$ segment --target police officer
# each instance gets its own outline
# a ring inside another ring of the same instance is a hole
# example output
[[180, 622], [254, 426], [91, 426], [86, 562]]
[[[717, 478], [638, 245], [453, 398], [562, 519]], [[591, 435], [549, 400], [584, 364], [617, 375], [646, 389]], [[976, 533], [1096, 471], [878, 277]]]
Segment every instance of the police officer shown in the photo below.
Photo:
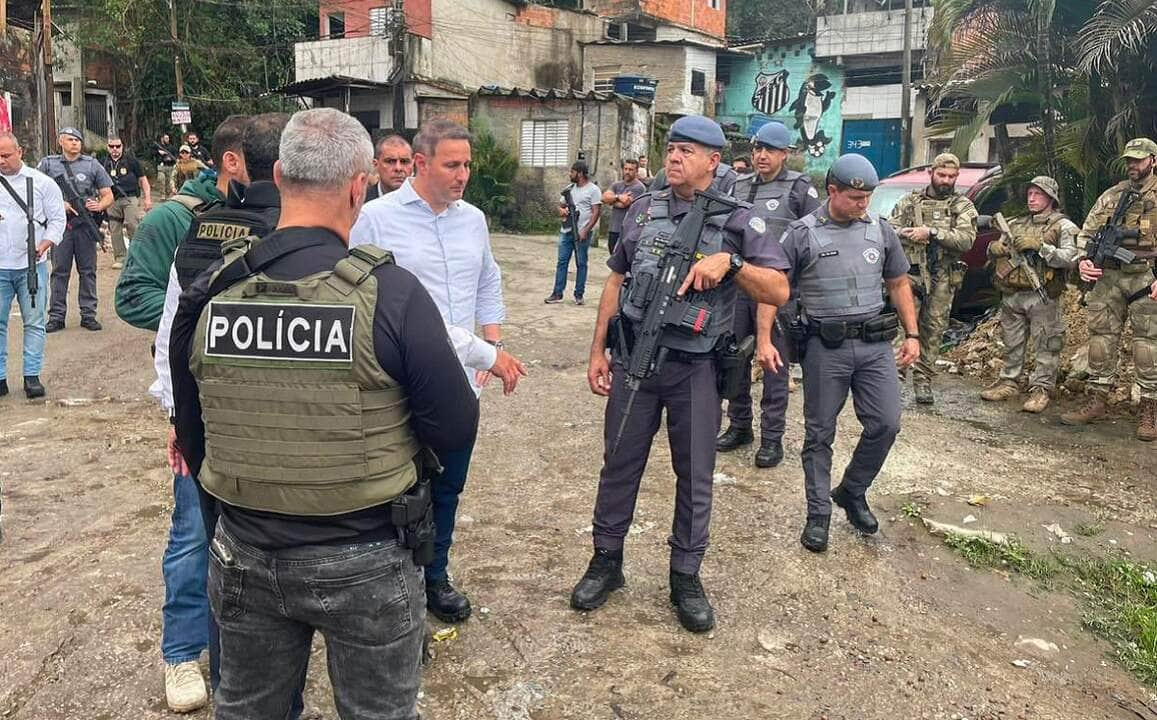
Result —
[[913, 368], [913, 386], [916, 403], [927, 404], [934, 403], [932, 383], [941, 342], [948, 325], [955, 294], [963, 283], [965, 267], [960, 259], [974, 244], [977, 233], [977, 212], [972, 202], [954, 189], [960, 168], [960, 160], [950, 152], [937, 155], [928, 170], [930, 178], [929, 186], [911, 191], [898, 202], [891, 215], [891, 224], [897, 228], [910, 264], [921, 338], [920, 358]]
[[[732, 195], [739, 174], [727, 163], [721, 162], [714, 172], [712, 184], [712, 189], [726, 195]], [[648, 183], [648, 188], [652, 193], [666, 189], [670, 186], [667, 176], [667, 169], [663, 166]]]
[[[1141, 396], [1141, 410], [1136, 436], [1141, 441], [1157, 441], [1157, 281], [1153, 280], [1157, 272], [1157, 176], [1153, 173], [1157, 158], [1157, 143], [1147, 137], [1128, 141], [1123, 152], [1128, 178], [1102, 194], [1091, 209], [1078, 236], [1079, 273], [1083, 281], [1095, 283], [1087, 298], [1088, 326], [1089, 391], [1088, 402], [1081, 409], [1062, 415], [1062, 423], [1082, 426], [1105, 416], [1108, 391], [1112, 387], [1119, 364], [1120, 332], [1131, 310], [1133, 335], [1132, 349], [1137, 382]], [[1111, 258], [1099, 269], [1087, 256], [1090, 242], [1099, 230], [1110, 221], [1120, 204], [1129, 200], [1121, 225], [1127, 230], [1121, 244], [1136, 256], [1130, 263]]]
[[151, 209], [151, 188], [147, 177], [137, 159], [126, 151], [122, 138], [112, 137], [107, 141], [108, 156], [102, 165], [113, 181], [114, 203], [108, 209], [109, 230], [114, 252], [114, 269], [121, 269], [126, 255], [126, 230], [129, 239], [135, 236], [141, 215]]
[[[897, 366], [906, 367], [919, 358], [920, 348], [915, 309], [908, 277], [908, 262], [899, 239], [889, 224], [866, 209], [879, 177], [871, 163], [861, 155], [847, 153], [832, 164], [827, 177], [828, 201], [812, 214], [791, 223], [781, 245], [792, 267], [791, 288], [798, 294], [799, 316], [793, 330], [799, 337], [804, 384], [805, 439], [802, 454], [808, 517], [800, 541], [810, 551], [822, 552], [827, 546], [832, 501], [844, 509], [850, 523], [863, 533], [875, 533], [879, 526], [866, 501], [866, 493], [882, 466], [898, 432], [900, 420]], [[832, 449], [838, 416], [850, 392], [863, 432], [839, 486], [831, 488]], [[896, 335], [896, 316], [886, 312], [882, 287], [886, 287], [906, 336], [898, 356], [894, 358], [890, 342]]]
[[[735, 198], [752, 204], [752, 213], [765, 221], [769, 237], [779, 240], [790, 222], [819, 208], [818, 194], [804, 174], [787, 169], [785, 165], [792, 142], [791, 132], [781, 122], [773, 121], [761, 126], [753, 140], [753, 155], [756, 171], [737, 180], [734, 190]], [[776, 307], [758, 306], [746, 294], [740, 293], [737, 299], [733, 332], [740, 338], [755, 334], [757, 346], [757, 358], [764, 368], [760, 423], [761, 443], [755, 455], [755, 466], [763, 468], [774, 467], [783, 460], [782, 440], [785, 428], [790, 374], [785, 361], [788, 355], [783, 330], [775, 321]], [[753, 416], [749, 375], [741, 378], [739, 397], [728, 402], [729, 428], [716, 440], [716, 449], [724, 453], [753, 442], [752, 420]]]
[[259, 243], [229, 251], [222, 264], [201, 275], [181, 297], [170, 343], [178, 446], [192, 473], [220, 503], [220, 521], [210, 547], [209, 593], [221, 636], [221, 681], [215, 697], [217, 719], [285, 718], [308, 661], [313, 632], [323, 632], [340, 717], [415, 717], [425, 606], [421, 567], [432, 546], [426, 447], [435, 451], [460, 447], [476, 433], [479, 406], [455, 355], [434, 302], [414, 276], [393, 264], [390, 253], [371, 247], [347, 248], [350, 230], [364, 200], [374, 150], [366, 130], [354, 119], [332, 108], [295, 113], [284, 131], [275, 176], [283, 207], [277, 230]]
[[[699, 578], [699, 567], [708, 542], [715, 452], [714, 442], [720, 423], [720, 405], [713, 350], [722, 335], [730, 330], [737, 285], [760, 302], [781, 305], [787, 298], [787, 284], [782, 272], [787, 269], [778, 244], [765, 233], [765, 221], [743, 209], [707, 221], [697, 249], [703, 258], [690, 268], [682, 290], [711, 291], [711, 322], [698, 334], [671, 331], [661, 339], [670, 352], [658, 371], [637, 389], [629, 415], [624, 365], [627, 359], [615, 356], [613, 372], [607, 356], [608, 324], [614, 315], [632, 326], [640, 321], [648, 306], [631, 291], [645, 292], [647, 283], [638, 279], [657, 276], [661, 248], [687, 214], [697, 192], [710, 188], [726, 140], [718, 124], [699, 115], [677, 119], [669, 133], [666, 168], [670, 189], [643, 195], [628, 211], [620, 241], [608, 263], [612, 271], [602, 293], [588, 371], [588, 383], [595, 394], [608, 397], [604, 435], [607, 446], [594, 510], [593, 531], [594, 554], [586, 573], [573, 590], [570, 604], [577, 610], [592, 610], [604, 604], [610, 592], [623, 585], [622, 551], [648, 455], [664, 409], [676, 478], [675, 516], [670, 537], [670, 599], [684, 628], [699, 633], [714, 626], [714, 615]], [[633, 280], [624, 289], [624, 279], [629, 272]], [[615, 435], [621, 426], [623, 430], [619, 443]]]
[[[59, 132], [58, 140], [62, 154], [47, 156], [40, 161], [37, 169], [53, 178], [61, 188], [65, 199], [69, 220], [62, 242], [52, 250], [52, 281], [49, 316], [45, 329], [48, 334], [64, 329], [67, 306], [67, 295], [72, 266], [75, 261], [79, 281], [78, 298], [82, 327], [93, 332], [103, 329], [97, 318], [96, 253], [102, 239], [98, 230], [101, 214], [113, 204], [112, 180], [96, 158], [82, 154], [83, 135], [77, 128], [65, 127]], [[92, 222], [85, 222], [78, 213], [87, 213]], [[84, 207], [74, 207], [82, 202]]]
[[[1004, 365], [997, 380], [980, 393], [983, 400], [1002, 401], [1019, 396], [1018, 380], [1023, 368], [1026, 349], [1030, 343], [1035, 345], [1035, 360], [1029, 383], [1029, 396], [1021, 408], [1026, 412], [1040, 413], [1048, 406], [1054, 389], [1064, 338], [1065, 327], [1058, 299], [1066, 286], [1067, 272], [1075, 267], [1077, 226], [1059, 210], [1060, 196], [1058, 183], [1049, 176], [1034, 177], [1025, 193], [1029, 216], [1012, 219], [1007, 226], [1011, 233], [990, 244], [987, 251], [993, 263], [994, 284], [1002, 292], [1001, 321], [1004, 350]], [[1013, 254], [1024, 262], [1012, 263]]]

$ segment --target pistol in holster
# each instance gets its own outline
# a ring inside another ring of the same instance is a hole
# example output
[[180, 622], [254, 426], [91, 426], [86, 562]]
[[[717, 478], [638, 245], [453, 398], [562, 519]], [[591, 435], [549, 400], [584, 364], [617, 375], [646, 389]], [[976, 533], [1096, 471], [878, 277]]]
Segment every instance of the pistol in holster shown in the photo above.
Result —
[[717, 389], [721, 399], [732, 400], [741, 395], [743, 379], [750, 377], [752, 359], [755, 347], [755, 339], [752, 334], [740, 339], [728, 333], [717, 345], [716, 354], [716, 371]]
[[635, 338], [631, 322], [621, 314], [615, 314], [608, 323], [607, 344], [611, 351], [612, 357], [615, 361], [626, 364], [633, 350]]
[[432, 479], [441, 473], [442, 469], [433, 453], [428, 450], [423, 450], [424, 460], [417, 463], [419, 467], [419, 480], [404, 494], [389, 502], [390, 522], [401, 531], [404, 546], [412, 551], [415, 564], [419, 566], [428, 565], [434, 557], [435, 525], [434, 527], [431, 489]]
[[789, 347], [789, 362], [801, 363], [806, 353], [807, 342], [811, 335], [811, 327], [805, 317], [802, 303], [794, 300], [792, 311], [787, 314], [786, 318], [780, 317], [787, 336], [790, 340]]

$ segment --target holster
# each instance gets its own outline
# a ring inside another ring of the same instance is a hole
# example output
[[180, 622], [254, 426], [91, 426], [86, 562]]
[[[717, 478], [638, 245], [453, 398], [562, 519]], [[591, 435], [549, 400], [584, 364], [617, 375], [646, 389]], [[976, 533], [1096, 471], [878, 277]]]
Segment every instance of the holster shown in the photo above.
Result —
[[616, 314], [608, 321], [607, 346], [611, 351], [612, 357], [615, 361], [626, 364], [633, 350], [635, 338], [631, 322], [620, 314]]
[[738, 397], [742, 391], [743, 380], [750, 377], [752, 359], [755, 347], [755, 337], [749, 335], [740, 340], [730, 334], [723, 337], [717, 345], [716, 356], [716, 371], [717, 389], [721, 399], [732, 400]]
[[426, 566], [434, 559], [434, 548], [435, 530], [431, 494], [431, 480], [429, 474], [423, 474], [415, 484], [403, 495], [389, 502], [390, 522], [401, 531], [404, 547], [412, 550], [415, 564], [419, 566]]
[[863, 323], [862, 334], [863, 341], [868, 343], [885, 342], [890, 342], [895, 339], [898, 334], [899, 323], [897, 314], [891, 313], [884, 313]]
[[803, 361], [806, 352], [807, 342], [811, 334], [811, 328], [808, 322], [804, 319], [801, 305], [797, 301], [795, 311], [789, 314], [783, 326], [789, 339], [789, 362], [799, 363]]

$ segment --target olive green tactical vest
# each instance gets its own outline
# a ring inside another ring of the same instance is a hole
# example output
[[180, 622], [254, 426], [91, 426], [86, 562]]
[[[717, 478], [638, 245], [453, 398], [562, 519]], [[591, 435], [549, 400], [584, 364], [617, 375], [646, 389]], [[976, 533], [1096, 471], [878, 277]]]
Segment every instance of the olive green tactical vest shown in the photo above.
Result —
[[[1121, 245], [1132, 250], [1152, 250], [1157, 247], [1157, 183], [1152, 176], [1143, 186], [1140, 197], [1134, 200], [1125, 214], [1124, 228], [1139, 228], [1139, 238], [1123, 238]], [[1113, 215], [1125, 190], [1129, 189], [1133, 186], [1127, 179], [1106, 192], [1105, 213], [1106, 220]]]
[[[420, 447], [408, 423], [410, 414], [404, 389], [377, 362], [372, 335], [378, 284], [371, 272], [378, 266], [393, 262], [392, 254], [371, 246], [359, 246], [331, 270], [286, 283], [258, 273], [216, 295], [200, 316], [190, 366], [198, 382], [205, 428], [206, 454], [199, 478], [206, 491], [226, 503], [248, 509], [295, 515], [329, 516], [377, 506], [403, 494], [418, 479], [414, 461]], [[225, 267], [244, 256], [241, 249], [227, 253]]]
[[[1032, 217], [1017, 218], [1009, 222], [1009, 228], [1016, 238], [1035, 238], [1043, 244], [1056, 246], [1061, 228], [1061, 221], [1066, 220], [1063, 213], [1056, 211], [1038, 220]], [[995, 286], [1003, 293], [1008, 293], [1034, 289], [1024, 266], [1012, 268], [1008, 257], [997, 259], [994, 269], [993, 280]], [[1053, 298], [1059, 297], [1064, 291], [1066, 280], [1065, 271], [1050, 267], [1036, 251], [1025, 254], [1049, 296]], [[1005, 242], [1011, 241], [1006, 237]]]

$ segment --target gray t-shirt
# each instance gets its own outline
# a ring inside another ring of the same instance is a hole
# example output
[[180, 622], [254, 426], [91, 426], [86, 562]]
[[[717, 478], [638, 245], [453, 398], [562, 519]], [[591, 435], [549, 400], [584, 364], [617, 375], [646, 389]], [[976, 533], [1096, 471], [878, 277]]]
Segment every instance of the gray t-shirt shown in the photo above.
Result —
[[[590, 220], [594, 206], [602, 204], [601, 196], [602, 192], [594, 182], [588, 182], [584, 186], [573, 185], [571, 191], [572, 200], [578, 212], [577, 228], [581, 231]], [[569, 221], [564, 219], [562, 226], [563, 231], [569, 231]], [[565, 198], [560, 194], [559, 203], [565, 206]]]
[[66, 162], [62, 155], [52, 155], [44, 157], [40, 162], [37, 169], [56, 180], [60, 176], [64, 176], [75, 188], [81, 197], [87, 199], [97, 197], [100, 189], [112, 187], [112, 180], [103, 166], [93, 157], [83, 154], [70, 163], [72, 178], [68, 177], [65, 167]]
[[[637, 179], [629, 185], [621, 180], [614, 183], [611, 187], [611, 191], [617, 196], [625, 193], [630, 196], [632, 203], [647, 191], [646, 186]], [[612, 207], [609, 232], [616, 233], [621, 233], [623, 221], [629, 208], [629, 206], [621, 208], [617, 207]]]

